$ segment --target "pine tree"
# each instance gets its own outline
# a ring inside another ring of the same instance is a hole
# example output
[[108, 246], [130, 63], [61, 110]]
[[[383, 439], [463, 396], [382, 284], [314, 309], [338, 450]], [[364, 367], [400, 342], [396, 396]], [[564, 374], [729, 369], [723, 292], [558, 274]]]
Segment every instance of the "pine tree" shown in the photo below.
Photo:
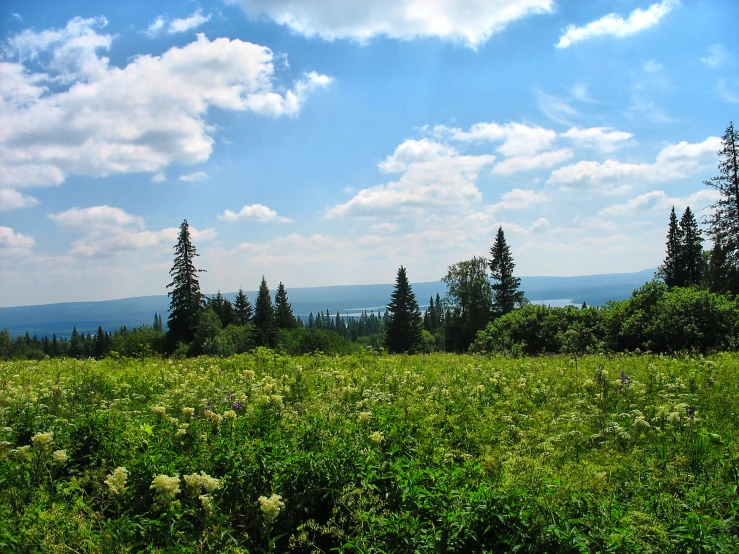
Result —
[[[722, 197], [712, 205], [714, 211], [712, 216], [708, 219], [709, 227], [709, 233], [715, 244], [720, 243], [728, 267], [735, 271], [739, 269], [739, 131], [735, 129], [731, 121], [722, 138], [722, 147], [718, 153], [719, 159], [719, 175], [703, 183], [718, 191]], [[732, 293], [739, 292], [732, 283]]]
[[95, 336], [94, 345], [94, 354], [97, 359], [102, 359], [107, 353], [107, 344], [106, 335], [101, 325], [98, 330]]
[[667, 247], [666, 257], [658, 272], [668, 287], [682, 286], [684, 279], [681, 261], [683, 257], [682, 252], [683, 239], [681, 227], [679, 225], [674, 206], [671, 211], [668, 228], [667, 241], [666, 245]]
[[195, 268], [193, 261], [198, 254], [191, 242], [188, 222], [184, 220], [180, 227], [177, 243], [174, 247], [175, 253], [173, 266], [170, 271], [173, 281], [166, 286], [173, 289], [167, 294], [170, 298], [170, 312], [168, 324], [171, 341], [173, 345], [180, 341], [189, 342], [193, 339], [203, 301], [197, 274], [205, 270]]
[[235, 300], [234, 306], [237, 325], [245, 325], [251, 322], [253, 315], [253, 309], [247, 297], [242, 288], [240, 288]]
[[524, 292], [518, 290], [520, 283], [520, 278], [515, 277], [513, 273], [515, 266], [510, 249], [506, 242], [503, 230], [499, 226], [495, 241], [490, 251], [491, 255], [490, 265], [491, 275], [494, 281], [492, 288], [494, 292], [493, 299], [493, 312], [497, 315], [503, 315], [512, 311], [517, 306], [525, 302]]
[[255, 326], [255, 338], [257, 346], [265, 346], [273, 348], [276, 346], [277, 336], [277, 329], [275, 321], [275, 315], [269, 289], [263, 275], [255, 304], [255, 312], [253, 322]]
[[290, 304], [288, 300], [287, 292], [284, 284], [280, 281], [275, 298], [275, 318], [278, 329], [290, 329], [295, 328], [296, 324], [295, 318]]
[[385, 331], [385, 344], [390, 353], [416, 352], [422, 347], [422, 319], [419, 307], [407, 277], [406, 269], [401, 265], [397, 274], [395, 288], [391, 296], [391, 300], [386, 312], [387, 316]]
[[705, 259], [703, 255], [703, 242], [702, 233], [692, 212], [689, 206], [686, 209], [680, 221], [680, 230], [682, 237], [682, 243], [679, 255], [682, 281], [681, 286], [695, 286], [699, 285], [703, 282], [706, 272], [705, 263]]

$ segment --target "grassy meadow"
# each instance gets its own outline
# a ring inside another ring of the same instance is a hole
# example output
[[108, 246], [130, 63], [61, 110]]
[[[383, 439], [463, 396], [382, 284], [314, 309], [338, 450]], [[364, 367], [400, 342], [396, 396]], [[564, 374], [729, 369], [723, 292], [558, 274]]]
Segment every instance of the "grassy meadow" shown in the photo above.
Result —
[[334, 552], [738, 552], [739, 545], [739, 356], [726, 353], [705, 358], [652, 356], [496, 358], [454, 355], [392, 356], [368, 352], [346, 357], [312, 356], [286, 357], [261, 348], [252, 354], [218, 358], [80, 361], [71, 359], [0, 363], [0, 552]]

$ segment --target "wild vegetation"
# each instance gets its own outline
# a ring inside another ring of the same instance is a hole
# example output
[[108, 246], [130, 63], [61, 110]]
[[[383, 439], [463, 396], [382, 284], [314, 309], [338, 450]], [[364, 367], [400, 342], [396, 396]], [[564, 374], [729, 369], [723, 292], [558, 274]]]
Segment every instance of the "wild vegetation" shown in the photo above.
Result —
[[261, 348], [251, 354], [222, 358], [201, 357], [182, 360], [59, 360], [0, 363], [0, 549], [4, 552], [246, 552], [665, 552], [735, 552], [739, 530], [739, 416], [739, 357], [733, 354], [676, 358], [656, 356], [566, 356], [513, 359], [453, 355], [405, 356], [361, 353], [339, 358], [320, 355], [288, 357]]

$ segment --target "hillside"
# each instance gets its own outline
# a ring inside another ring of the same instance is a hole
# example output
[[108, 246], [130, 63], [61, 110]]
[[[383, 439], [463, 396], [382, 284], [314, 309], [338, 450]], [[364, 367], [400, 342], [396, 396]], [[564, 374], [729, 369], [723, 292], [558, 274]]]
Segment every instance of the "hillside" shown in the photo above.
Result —
[[[100, 324], [108, 331], [124, 326], [131, 327], [152, 323], [154, 313], [167, 314], [169, 302], [167, 295], [157, 295], [92, 302], [76, 302], [0, 308], [0, 329], [7, 328], [12, 336], [28, 332], [39, 336], [48, 335], [69, 336], [74, 325], [82, 332], [95, 332]], [[652, 278], [655, 269], [640, 272], [566, 277], [533, 276], [521, 278], [521, 287], [530, 301], [561, 305], [571, 302], [575, 304], [601, 305], [610, 300], [620, 300], [629, 297], [633, 290]], [[324, 312], [328, 309], [333, 316], [337, 311], [348, 315], [360, 313], [364, 310], [384, 310], [393, 288], [393, 284], [349, 285], [302, 288], [288, 288], [288, 295], [295, 314], [305, 318], [311, 313]], [[412, 285], [419, 303], [424, 307], [429, 298], [437, 294], [444, 295], [445, 287], [440, 281], [416, 283]], [[256, 298], [256, 291], [246, 291], [251, 302]], [[223, 294], [232, 301], [236, 293], [232, 292]]]

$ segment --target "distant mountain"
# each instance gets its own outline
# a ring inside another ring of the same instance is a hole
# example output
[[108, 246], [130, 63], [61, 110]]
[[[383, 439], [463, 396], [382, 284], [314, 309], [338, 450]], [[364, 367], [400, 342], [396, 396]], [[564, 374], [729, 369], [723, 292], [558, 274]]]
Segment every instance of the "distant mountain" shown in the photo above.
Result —
[[[69, 337], [74, 325], [81, 332], [94, 333], [99, 326], [111, 331], [125, 325], [130, 328], [144, 324], [153, 324], [153, 313], [168, 314], [169, 299], [166, 294], [95, 302], [75, 302], [41, 305], [0, 308], [0, 329], [7, 328], [13, 337], [28, 332], [39, 336], [55, 334]], [[612, 274], [566, 277], [521, 277], [521, 287], [532, 302], [556, 305], [575, 304], [602, 305], [608, 301], [628, 298], [633, 290], [653, 278], [655, 269], [634, 273]], [[345, 315], [358, 314], [363, 310], [383, 311], [393, 289], [393, 284], [351, 285], [288, 289], [288, 295], [295, 314], [305, 319], [309, 314], [329, 311], [333, 316], [338, 311]], [[425, 307], [429, 298], [438, 294], [444, 297], [445, 287], [440, 281], [411, 284], [420, 304]], [[256, 297], [256, 291], [248, 291], [247, 295], [252, 303]], [[236, 293], [227, 293], [223, 295], [233, 301]]]

